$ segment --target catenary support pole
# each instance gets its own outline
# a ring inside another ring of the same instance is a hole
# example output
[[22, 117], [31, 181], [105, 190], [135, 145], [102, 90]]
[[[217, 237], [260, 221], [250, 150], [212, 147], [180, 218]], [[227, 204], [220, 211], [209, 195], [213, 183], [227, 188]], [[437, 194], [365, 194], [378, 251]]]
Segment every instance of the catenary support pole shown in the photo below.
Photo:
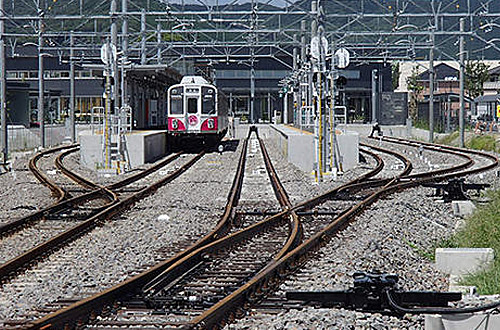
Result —
[[460, 22], [460, 31], [461, 33], [459, 38], [460, 42], [459, 54], [460, 62], [459, 81], [460, 79], [460, 94], [459, 101], [460, 105], [459, 116], [460, 145], [463, 148], [465, 144], [464, 139], [465, 141], [465, 130], [464, 125], [465, 109], [464, 86], [464, 81], [465, 77], [464, 72], [465, 65], [464, 61], [465, 55], [464, 35], [465, 25], [465, 19], [461, 17]]
[[44, 24], [43, 20], [44, 12], [44, 0], [39, 0], [39, 7], [38, 36], [38, 81], [39, 79], [38, 88], [38, 116], [40, 132], [40, 145], [42, 148], [46, 148], [45, 125], [45, 120], [44, 97], [44, 63], [43, 59], [44, 55], [43, 53], [44, 39]]
[[76, 143], [75, 115], [75, 66], [74, 59], [75, 61], [74, 50], [74, 36], [73, 31], [70, 35], [70, 101], [70, 111], [69, 115], [70, 125], [70, 137], [72, 143]]
[[141, 16], [141, 65], [145, 65], [146, 63], [146, 13], [144, 9], [142, 9]]
[[378, 96], [377, 89], [378, 70], [373, 68], [372, 72], [372, 84], [371, 82], [372, 88], [372, 116], [371, 120], [372, 124], [376, 123], [377, 121], [377, 109], [378, 101], [377, 94]]
[[434, 138], [434, 49], [435, 41], [434, 30], [432, 30], [430, 35], [431, 41], [431, 46], [429, 52], [429, 142], [433, 144]]
[[127, 65], [128, 57], [128, 18], [127, 14], [128, 10], [128, 0], [122, 0], [122, 15], [123, 13], [122, 20], [123, 18], [122, 25], [122, 64], [121, 87], [121, 102], [122, 106], [127, 104], [128, 100], [126, 98], [126, 91], [127, 87], [126, 80], [125, 66]]
[[6, 85], [5, 62], [6, 58], [5, 58], [4, 21], [5, 14], [4, 13], [4, 0], [0, 0], [0, 97], [1, 129], [0, 144], [2, 156], [2, 163], [6, 164], [8, 160], [8, 133], [7, 118], [6, 95]]
[[[117, 15], [117, 0], [112, 0], [110, 13], [111, 19], [111, 43], [116, 51], [118, 48], [118, 38]], [[119, 80], [118, 59], [114, 58], [112, 65], [113, 86], [112, 86], [115, 103], [114, 106], [120, 106], [119, 102], [118, 93]], [[110, 114], [116, 114], [114, 109], [110, 109]]]

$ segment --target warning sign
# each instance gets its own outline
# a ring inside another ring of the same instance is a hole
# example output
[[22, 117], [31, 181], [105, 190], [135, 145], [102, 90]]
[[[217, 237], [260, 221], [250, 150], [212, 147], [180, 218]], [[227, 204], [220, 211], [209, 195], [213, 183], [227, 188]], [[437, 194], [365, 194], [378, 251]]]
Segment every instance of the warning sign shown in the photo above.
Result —
[[497, 104], [496, 111], [496, 117], [499, 118], [500, 118], [500, 104]]

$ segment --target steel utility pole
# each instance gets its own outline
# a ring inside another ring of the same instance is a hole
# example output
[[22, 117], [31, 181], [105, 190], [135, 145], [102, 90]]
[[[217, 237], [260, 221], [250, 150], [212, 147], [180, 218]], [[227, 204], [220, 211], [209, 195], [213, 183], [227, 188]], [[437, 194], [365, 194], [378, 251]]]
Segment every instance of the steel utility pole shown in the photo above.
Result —
[[[116, 14], [117, 6], [116, 0], [112, 0], [111, 5], [110, 13], [111, 19], [111, 43], [114, 49], [118, 49], [118, 35], [117, 24], [116, 20], [117, 20]], [[119, 106], [118, 90], [119, 82], [119, 77], [118, 62], [117, 57], [112, 66], [113, 85], [112, 87], [113, 91], [113, 95], [116, 96], [114, 100], [115, 103], [113, 109], [109, 109], [111, 114], [116, 114], [114, 107]]]
[[38, 65], [39, 63], [38, 72], [39, 86], [38, 105], [38, 116], [40, 131], [40, 144], [42, 148], [46, 148], [45, 129], [45, 120], [44, 97], [44, 72], [43, 49], [44, 39], [43, 35], [44, 31], [44, 24], [43, 20], [45, 7], [44, 4], [44, 0], [39, 0], [39, 4], [38, 8], [39, 12], [38, 33]]
[[74, 51], [74, 36], [72, 30], [70, 37], [70, 115], [69, 113], [70, 121], [70, 135], [72, 143], [76, 143], [75, 115], [75, 74]]
[[431, 45], [429, 53], [429, 142], [433, 144], [434, 136], [434, 46], [435, 42], [434, 29], [432, 29], [430, 37], [431, 39]]
[[5, 54], [4, 26], [4, 0], [0, 0], [0, 95], [1, 129], [0, 143], [2, 156], [2, 160], [3, 164], [6, 164], [8, 160], [8, 138], [6, 96]]
[[146, 11], [142, 8], [140, 21], [141, 23], [141, 32], [140, 30], [141, 36], [141, 62], [140, 60], [141, 65], [145, 65], [146, 63]]
[[372, 116], [371, 120], [372, 124], [376, 123], [377, 121], [377, 113], [378, 97], [377, 88], [378, 70], [373, 68], [372, 73]]
[[459, 46], [460, 69], [459, 73], [460, 87], [460, 96], [459, 100], [460, 100], [459, 120], [460, 142], [460, 147], [465, 147], [464, 138], [465, 140], [464, 133], [465, 133], [464, 128], [465, 107], [464, 92], [464, 69], [465, 65], [464, 60], [464, 45], [464, 35], [463, 35], [465, 28], [465, 19], [461, 17], [460, 22], [460, 35], [459, 40], [460, 48]]
[[122, 64], [121, 87], [121, 101], [122, 107], [128, 103], [126, 99], [126, 89], [127, 89], [125, 69], [126, 62], [128, 61], [128, 19], [127, 15], [128, 9], [128, 0], [122, 0], [122, 12], [123, 16], [122, 29]]

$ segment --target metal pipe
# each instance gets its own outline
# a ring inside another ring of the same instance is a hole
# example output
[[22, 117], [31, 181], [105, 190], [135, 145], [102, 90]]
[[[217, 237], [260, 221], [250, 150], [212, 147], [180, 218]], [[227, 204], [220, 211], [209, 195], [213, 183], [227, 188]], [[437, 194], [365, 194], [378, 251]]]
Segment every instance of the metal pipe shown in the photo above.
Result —
[[122, 0], [122, 20], [123, 18], [122, 27], [122, 64], [121, 87], [121, 102], [122, 106], [126, 105], [129, 102], [126, 98], [126, 92], [127, 86], [126, 81], [125, 66], [128, 59], [128, 18], [127, 14], [128, 10], [128, 0]]
[[3, 18], [5, 17], [4, 8], [4, 0], [0, 0], [0, 101], [1, 125], [0, 129], [1, 133], [0, 140], [0, 144], [2, 156], [2, 160], [3, 164], [6, 164], [8, 160], [8, 133], [7, 118], [6, 95], [6, 89], [5, 52], [5, 42], [4, 37], [5, 27]]
[[377, 107], [378, 103], [377, 96], [377, 82], [378, 70], [373, 68], [372, 73], [372, 116], [371, 120], [372, 124], [376, 123], [377, 121]]
[[434, 138], [434, 48], [435, 42], [434, 33], [431, 33], [431, 46], [429, 52], [429, 142], [433, 144]]
[[[112, 0], [111, 5], [110, 13], [111, 21], [111, 44], [113, 45], [114, 49], [118, 49], [118, 35], [117, 24], [116, 20], [117, 20], [116, 14], [117, 6], [116, 0]], [[113, 81], [112, 90], [113, 100], [118, 100], [118, 98], [119, 74], [117, 57], [112, 56], [113, 59], [112, 64], [112, 71]], [[110, 109], [110, 114], [115, 114], [115, 109]], [[113, 104], [114, 106], [117, 105], [119, 106], [119, 104]]]
[[70, 111], [69, 115], [70, 121], [70, 137], [72, 143], [76, 143], [75, 115], [75, 74], [74, 51], [74, 35], [70, 33], [70, 101]]
[[45, 129], [45, 120], [44, 97], [44, 68], [43, 53], [44, 37], [43, 39], [44, 25], [43, 19], [44, 13], [44, 0], [39, 0], [39, 9], [38, 34], [38, 80], [39, 78], [38, 89], [39, 94], [38, 97], [38, 116], [40, 132], [40, 144], [42, 148], [46, 148]]
[[143, 9], [141, 13], [141, 63], [142, 65], [146, 64], [146, 13], [144, 9]]
[[460, 147], [464, 148], [465, 144], [465, 133], [464, 128], [465, 130], [464, 123], [465, 111], [464, 88], [464, 81], [465, 77], [464, 70], [465, 64], [464, 62], [465, 54], [464, 50], [465, 46], [464, 36], [463, 33], [465, 29], [465, 19], [461, 17], [460, 22], [460, 31], [461, 33], [459, 39], [460, 48], [459, 46], [460, 68], [459, 74], [460, 86], [460, 96], [459, 100], [460, 104], [459, 119], [460, 141]]
[[162, 59], [161, 50], [161, 43], [162, 45], [161, 38], [161, 23], [158, 23], [157, 26], [157, 63], [160, 64], [161, 64]]

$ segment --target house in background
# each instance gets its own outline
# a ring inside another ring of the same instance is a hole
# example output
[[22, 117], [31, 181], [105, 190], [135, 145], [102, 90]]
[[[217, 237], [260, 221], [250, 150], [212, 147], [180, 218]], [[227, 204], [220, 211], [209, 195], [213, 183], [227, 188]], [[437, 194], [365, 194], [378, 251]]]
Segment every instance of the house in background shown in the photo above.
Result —
[[[449, 132], [458, 126], [458, 114], [460, 107], [459, 99], [460, 95], [459, 70], [445, 63], [440, 63], [434, 67], [434, 120], [435, 126], [439, 131]], [[418, 110], [418, 116], [417, 120], [424, 122], [428, 122], [429, 114], [429, 98], [430, 94], [429, 81], [429, 69], [418, 76], [418, 80], [424, 88], [421, 94], [423, 98], [419, 101]], [[469, 112], [471, 100], [466, 98], [465, 108], [467, 113]]]
[[500, 94], [500, 66], [497, 66], [489, 70], [490, 79], [483, 84], [483, 91], [484, 95], [478, 97], [474, 100], [475, 106], [475, 110], [472, 116], [475, 119], [488, 121], [497, 120], [500, 118], [500, 114], [497, 108], [500, 104], [499, 100]]

